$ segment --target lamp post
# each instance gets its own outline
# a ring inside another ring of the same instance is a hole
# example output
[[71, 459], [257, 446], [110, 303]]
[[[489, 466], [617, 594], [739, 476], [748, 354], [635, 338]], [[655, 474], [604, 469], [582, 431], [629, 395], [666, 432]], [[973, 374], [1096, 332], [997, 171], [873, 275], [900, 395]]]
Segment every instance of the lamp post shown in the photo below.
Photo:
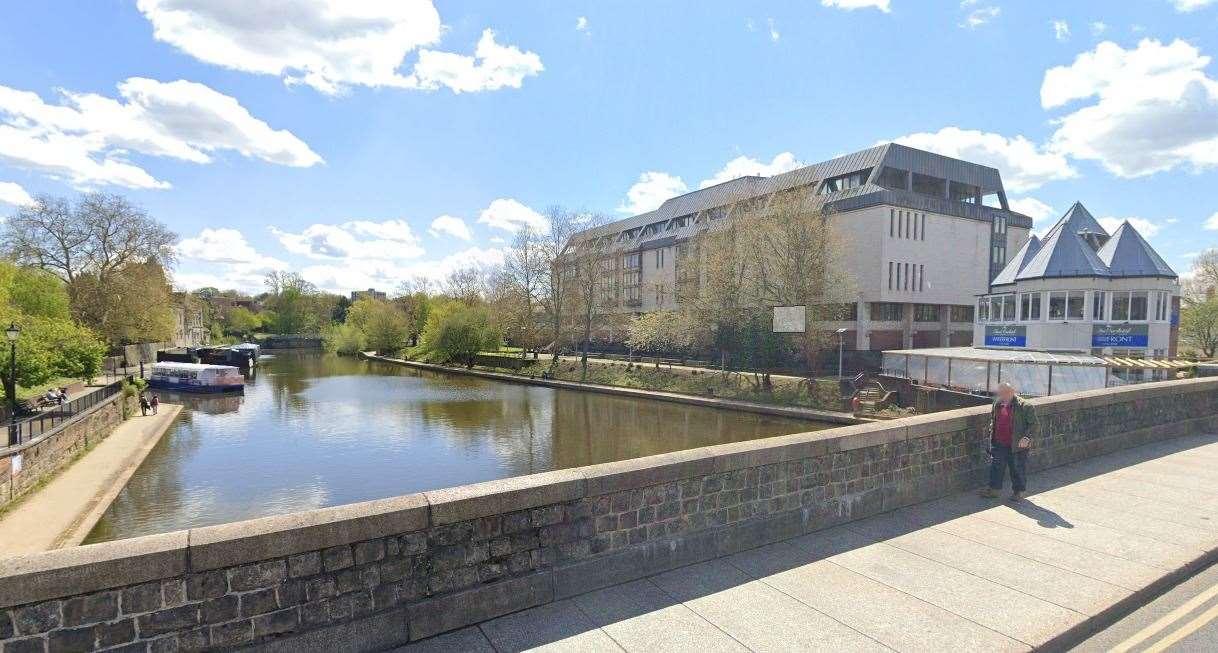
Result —
[[22, 329], [12, 322], [5, 332], [10, 344], [10, 371], [8, 393], [10, 415], [9, 446], [15, 445], [15, 427], [17, 416], [16, 385], [16, 343]]
[[844, 335], [847, 330], [846, 328], [840, 328], [836, 330], [839, 341], [839, 364], [838, 375], [839, 379], [843, 377], [843, 351]]

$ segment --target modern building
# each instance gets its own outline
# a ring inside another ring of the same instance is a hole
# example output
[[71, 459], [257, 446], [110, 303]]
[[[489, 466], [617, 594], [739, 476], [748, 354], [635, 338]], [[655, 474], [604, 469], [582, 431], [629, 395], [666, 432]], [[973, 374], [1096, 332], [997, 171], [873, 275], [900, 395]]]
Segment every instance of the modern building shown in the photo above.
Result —
[[687, 242], [718, 220], [730, 220], [740, 207], [780, 192], [805, 194], [808, 206], [824, 208], [845, 249], [843, 264], [854, 285], [855, 298], [846, 312], [846, 321], [823, 324], [822, 329], [845, 329], [846, 349], [869, 350], [972, 345], [975, 298], [988, 292], [990, 280], [1007, 265], [1007, 253], [1018, 250], [1027, 241], [1033, 220], [1010, 209], [998, 169], [895, 144], [886, 144], [771, 177], [747, 176], [672, 198], [652, 211], [580, 233], [576, 239], [602, 239], [597, 249], [605, 254], [601, 302], [622, 315], [677, 308], [677, 267], [688, 250]]
[[369, 289], [353, 291], [350, 294], [351, 301], [357, 301], [360, 299], [371, 299], [383, 301], [387, 299], [387, 293], [370, 288]]
[[992, 282], [990, 292], [979, 299], [974, 340], [985, 347], [1080, 353], [1121, 358], [1170, 358], [1176, 354], [1179, 307], [1178, 276], [1128, 221], [1109, 234], [1081, 203], [1075, 203], [1042, 238], [1030, 237]]

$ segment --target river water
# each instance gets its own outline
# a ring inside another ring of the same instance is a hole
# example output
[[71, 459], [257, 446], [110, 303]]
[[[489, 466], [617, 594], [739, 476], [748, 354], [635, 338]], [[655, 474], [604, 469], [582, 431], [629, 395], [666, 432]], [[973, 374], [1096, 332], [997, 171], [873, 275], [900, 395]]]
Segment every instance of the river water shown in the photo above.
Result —
[[561, 390], [422, 371], [395, 365], [320, 354], [281, 353], [266, 359], [241, 396], [209, 397], [161, 393], [162, 401], [187, 405], [85, 541], [97, 542], [355, 502], [525, 474], [638, 457], [696, 447], [827, 428], [833, 425], [649, 400], [624, 399], [597, 393]]

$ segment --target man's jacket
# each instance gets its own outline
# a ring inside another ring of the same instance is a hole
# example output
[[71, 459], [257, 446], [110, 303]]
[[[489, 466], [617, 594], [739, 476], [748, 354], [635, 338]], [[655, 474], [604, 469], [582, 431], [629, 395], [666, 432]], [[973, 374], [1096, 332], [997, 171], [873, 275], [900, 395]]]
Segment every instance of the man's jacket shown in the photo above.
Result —
[[[1039, 424], [1034, 407], [1023, 397], [1016, 395], [1012, 401], [1012, 447], [1017, 449], [1019, 441], [1026, 436], [1033, 444], [1039, 433]], [[987, 430], [988, 439], [992, 445], [994, 431], [1000, 405], [1000, 401], [995, 401], [992, 406], [991, 417]]]

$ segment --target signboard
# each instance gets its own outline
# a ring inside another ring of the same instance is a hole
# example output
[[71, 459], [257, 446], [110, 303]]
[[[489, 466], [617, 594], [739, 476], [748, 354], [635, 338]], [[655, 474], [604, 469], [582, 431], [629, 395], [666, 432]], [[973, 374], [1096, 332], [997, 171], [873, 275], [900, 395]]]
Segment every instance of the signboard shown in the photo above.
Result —
[[1027, 345], [1026, 338], [1026, 326], [1004, 325], [987, 325], [985, 329], [984, 345], [989, 346], [1018, 347], [1024, 347]]
[[23, 469], [23, 454], [16, 454], [10, 458], [11, 462], [11, 468], [10, 472], [11, 476], [15, 476], [21, 473]]
[[773, 333], [804, 333], [806, 330], [806, 306], [774, 306], [773, 327]]
[[1095, 324], [1092, 331], [1092, 347], [1096, 348], [1111, 347], [1148, 347], [1148, 325], [1144, 324], [1103, 325]]

